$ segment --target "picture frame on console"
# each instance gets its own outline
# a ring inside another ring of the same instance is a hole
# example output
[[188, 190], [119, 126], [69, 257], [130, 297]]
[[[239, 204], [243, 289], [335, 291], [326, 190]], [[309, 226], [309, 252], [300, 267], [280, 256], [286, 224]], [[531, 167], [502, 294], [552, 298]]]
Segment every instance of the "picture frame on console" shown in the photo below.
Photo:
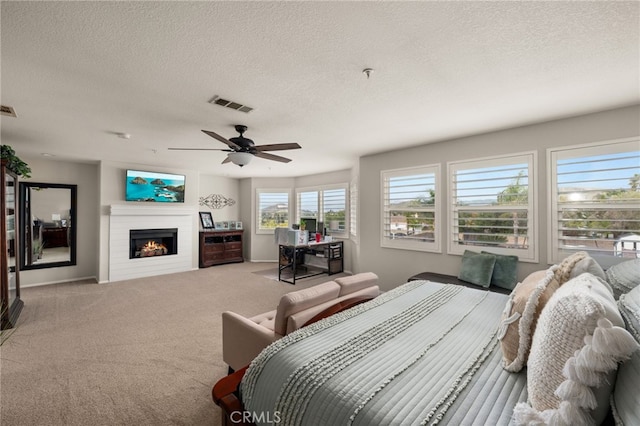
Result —
[[200, 219], [203, 229], [209, 230], [214, 229], [215, 229], [215, 223], [213, 220], [211, 212], [199, 212]]

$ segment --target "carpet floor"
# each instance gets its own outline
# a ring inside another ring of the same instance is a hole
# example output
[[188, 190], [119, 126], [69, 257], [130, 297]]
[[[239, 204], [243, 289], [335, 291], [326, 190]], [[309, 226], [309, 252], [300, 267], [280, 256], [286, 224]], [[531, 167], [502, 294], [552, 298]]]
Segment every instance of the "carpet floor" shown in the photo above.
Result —
[[220, 425], [220, 410], [211, 400], [211, 387], [226, 374], [227, 366], [222, 362], [221, 312], [229, 310], [248, 316], [274, 309], [283, 294], [333, 279], [324, 275], [297, 281], [295, 286], [272, 279], [277, 275], [277, 264], [244, 262], [240, 264], [223, 265], [182, 273], [103, 284], [76, 282], [21, 289], [21, 297], [25, 304], [15, 331], [0, 348], [0, 425]]

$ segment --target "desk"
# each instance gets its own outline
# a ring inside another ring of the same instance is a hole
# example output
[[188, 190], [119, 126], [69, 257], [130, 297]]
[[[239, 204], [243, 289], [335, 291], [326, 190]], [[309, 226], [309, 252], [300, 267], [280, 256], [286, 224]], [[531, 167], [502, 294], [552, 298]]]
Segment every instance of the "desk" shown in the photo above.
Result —
[[[323, 242], [317, 243], [313, 242], [306, 245], [297, 245], [279, 244], [279, 265], [278, 280], [295, 285], [296, 280], [324, 274], [332, 275], [343, 271], [344, 264], [343, 259], [343, 241], [333, 241], [331, 242]], [[291, 278], [286, 278], [282, 276], [282, 272], [288, 269], [291, 269]]]

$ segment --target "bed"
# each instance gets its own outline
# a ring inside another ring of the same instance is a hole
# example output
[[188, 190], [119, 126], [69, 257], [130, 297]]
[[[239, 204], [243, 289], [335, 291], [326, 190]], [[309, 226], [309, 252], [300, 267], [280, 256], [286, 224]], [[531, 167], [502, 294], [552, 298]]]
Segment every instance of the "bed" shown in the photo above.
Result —
[[[295, 331], [267, 347], [245, 368], [219, 381], [213, 388], [213, 399], [226, 413], [225, 420], [232, 424], [337, 425], [411, 425], [599, 424], [610, 422], [633, 424], [640, 416], [640, 350], [637, 321], [640, 317], [640, 285], [621, 297], [603, 278], [576, 266], [592, 259], [583, 258], [579, 263], [574, 257], [570, 268], [556, 267], [532, 273], [508, 295], [480, 289], [423, 280], [410, 281], [369, 301], [336, 313]], [[515, 361], [506, 357], [506, 337], [514, 327], [519, 331]], [[638, 262], [628, 268], [630, 279], [637, 286]], [[526, 293], [526, 301], [515, 316], [518, 296]], [[627, 327], [617, 307], [628, 313]], [[616, 369], [622, 362], [621, 373], [616, 384]], [[538, 311], [535, 321], [532, 308]]]
[[515, 404], [526, 399], [526, 375], [510, 373], [502, 369], [500, 348], [496, 336], [501, 314], [509, 296], [488, 291], [422, 280], [409, 282], [370, 301], [334, 315], [291, 334], [271, 345], [254, 360], [244, 376], [239, 391], [246, 412], [259, 414], [250, 419], [257, 424], [268, 424], [276, 417], [280, 424], [334, 424], [357, 425], [388, 424], [508, 424]]

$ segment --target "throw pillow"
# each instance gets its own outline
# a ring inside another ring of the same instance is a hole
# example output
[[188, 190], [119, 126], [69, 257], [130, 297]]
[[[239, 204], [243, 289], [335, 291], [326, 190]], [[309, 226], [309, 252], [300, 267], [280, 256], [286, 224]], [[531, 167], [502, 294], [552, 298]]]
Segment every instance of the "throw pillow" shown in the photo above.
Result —
[[572, 271], [577, 264], [584, 259], [589, 257], [588, 253], [584, 251], [579, 251], [565, 258], [558, 266], [556, 270], [556, 279], [560, 285], [561, 285], [570, 280]]
[[606, 416], [618, 362], [629, 358], [632, 352], [638, 348], [638, 342], [623, 328], [624, 324], [612, 295], [599, 278], [585, 272], [561, 286], [550, 299], [540, 316], [534, 336], [527, 366], [528, 403], [518, 403], [514, 410], [515, 424], [528, 424], [538, 422], [557, 424], [600, 424]]
[[531, 342], [539, 316], [548, 301], [559, 286], [555, 278], [553, 269], [534, 272], [519, 283], [511, 294], [503, 313], [498, 337], [501, 345], [503, 366], [507, 371], [516, 372], [521, 370], [526, 363], [529, 353]]
[[491, 283], [491, 279], [496, 259], [495, 255], [490, 254], [476, 253], [466, 249], [462, 258], [461, 268], [458, 279], [484, 287], [489, 287]]
[[[491, 280], [491, 285], [493, 285], [511, 290], [517, 285], [517, 274], [518, 256], [512, 255], [505, 255], [493, 254], [496, 258]], [[488, 252], [482, 251], [481, 253], [492, 254]]]
[[640, 259], [633, 259], [614, 265], [605, 271], [606, 279], [611, 286], [615, 297], [617, 299], [623, 294], [628, 292], [640, 284]]
[[629, 292], [620, 296], [618, 300], [618, 305], [621, 315], [625, 322], [627, 330], [640, 342], [640, 285]]
[[[619, 368], [613, 396], [611, 400], [613, 413], [615, 418], [621, 420], [616, 422], [618, 424], [631, 425], [640, 424], [640, 392], [638, 392], [638, 385], [640, 382], [640, 351], [636, 351], [629, 360], [625, 361]], [[640, 285], [626, 294], [623, 294], [618, 301], [618, 305], [623, 318], [627, 326], [627, 330], [633, 335], [636, 341], [640, 343]]]

